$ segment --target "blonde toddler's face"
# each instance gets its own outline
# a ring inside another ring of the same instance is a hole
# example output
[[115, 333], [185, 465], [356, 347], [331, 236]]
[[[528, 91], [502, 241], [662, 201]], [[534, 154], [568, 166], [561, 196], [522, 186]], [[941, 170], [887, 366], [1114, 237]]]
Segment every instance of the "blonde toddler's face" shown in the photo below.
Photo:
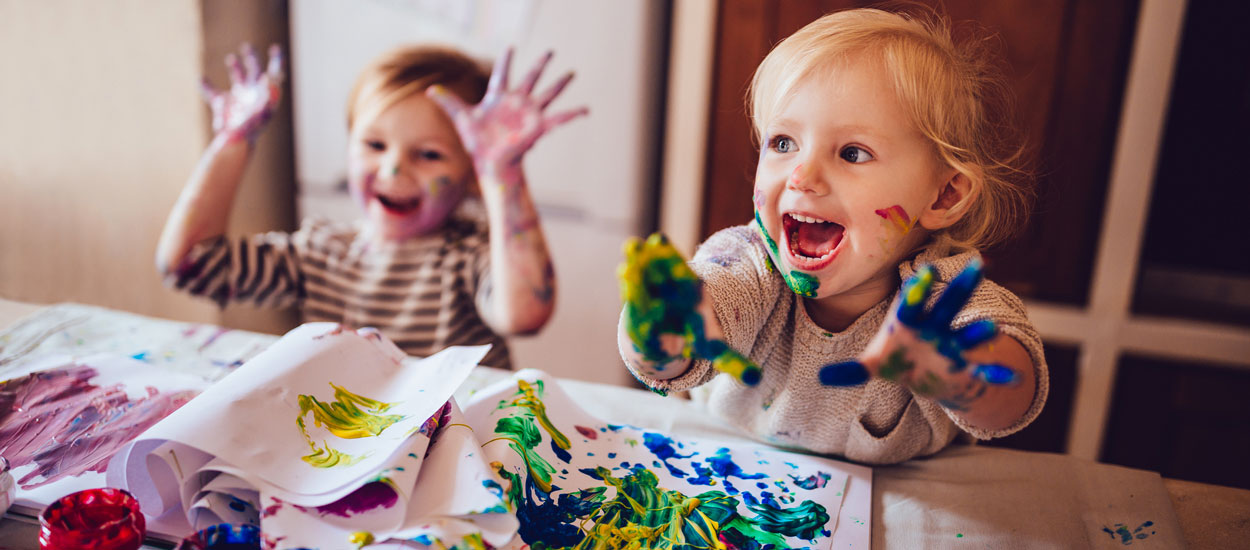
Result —
[[454, 127], [440, 107], [422, 93], [414, 93], [392, 105], [371, 119], [357, 122], [349, 138], [349, 190], [365, 212], [366, 222], [385, 240], [400, 240], [429, 233], [441, 227], [472, 187], [474, 172], [471, 160], [465, 151]]
[[754, 201], [758, 227], [764, 235], [774, 263], [796, 294], [819, 299], [859, 294], [870, 298], [887, 295], [897, 287], [897, 268], [904, 255], [926, 237], [915, 221], [934, 201], [952, 171], [938, 163], [931, 144], [915, 127], [887, 81], [887, 73], [874, 63], [852, 60], [819, 70], [800, 81], [766, 126], [755, 182]]

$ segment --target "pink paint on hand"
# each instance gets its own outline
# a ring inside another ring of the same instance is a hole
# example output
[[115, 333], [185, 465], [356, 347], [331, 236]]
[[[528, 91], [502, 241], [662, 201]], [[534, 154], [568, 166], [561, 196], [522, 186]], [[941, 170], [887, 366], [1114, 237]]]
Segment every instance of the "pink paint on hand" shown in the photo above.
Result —
[[193, 398], [199, 392], [189, 390], [160, 395], [155, 388], [147, 387], [147, 397], [131, 399], [120, 384], [102, 388], [89, 382], [99, 373], [91, 366], [79, 365], [62, 369], [34, 373], [0, 384], [0, 453], [16, 468], [33, 463], [36, 468], [18, 480], [19, 485], [27, 490], [86, 472], [105, 472], [109, 459], [124, 445]]

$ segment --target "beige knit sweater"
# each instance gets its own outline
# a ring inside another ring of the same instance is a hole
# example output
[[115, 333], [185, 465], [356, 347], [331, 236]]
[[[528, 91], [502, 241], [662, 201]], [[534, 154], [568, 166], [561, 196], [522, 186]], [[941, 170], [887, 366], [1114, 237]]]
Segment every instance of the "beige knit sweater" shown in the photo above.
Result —
[[[745, 386], [734, 378], [712, 369], [708, 360], [695, 361], [686, 373], [670, 380], [659, 380], [634, 372], [642, 382], [658, 390], [677, 391], [693, 388], [692, 398], [705, 403], [710, 412], [772, 444], [824, 454], [831, 454], [870, 464], [888, 464], [935, 453], [950, 443], [961, 429], [980, 439], [1005, 436], [1024, 427], [1040, 413], [1047, 394], [1048, 378], [1040, 337], [1029, 321], [1022, 302], [1009, 291], [987, 280], [980, 284], [953, 323], [959, 327], [980, 319], [992, 319], [1002, 332], [1018, 340], [1032, 357], [1038, 387], [1027, 414], [1011, 428], [988, 432], [968, 425], [932, 400], [915, 396], [903, 386], [876, 377], [858, 387], [838, 388], [821, 385], [817, 373], [825, 365], [857, 358], [883, 323], [894, 295], [872, 307], [842, 333], [831, 333], [817, 326], [808, 316], [800, 300], [771, 267], [763, 241], [751, 225], [723, 229], [702, 244], [689, 264], [704, 282], [704, 292], [714, 300], [714, 311], [724, 328], [727, 344], [762, 366], [763, 380], [755, 387]], [[905, 281], [919, 264], [931, 264], [935, 267], [934, 299], [977, 253], [973, 251], [944, 256], [928, 249], [898, 268]]]

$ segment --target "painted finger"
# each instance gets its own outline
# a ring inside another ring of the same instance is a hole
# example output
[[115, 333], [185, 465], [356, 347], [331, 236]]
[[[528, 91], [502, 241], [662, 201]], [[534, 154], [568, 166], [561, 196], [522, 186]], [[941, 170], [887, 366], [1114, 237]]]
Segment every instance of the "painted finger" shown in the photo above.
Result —
[[272, 44], [268, 50], [268, 63], [266, 72], [269, 78], [274, 85], [278, 85], [284, 78], [283, 68], [284, 62], [284, 56], [281, 47], [277, 44]]
[[493, 105], [507, 88], [511, 61], [513, 54], [513, 47], [508, 47], [502, 55], [497, 58], [488, 83], [487, 90], [482, 101], [482, 105]]
[[220, 93], [211, 83], [211, 81], [206, 77], [202, 77], [200, 84], [200, 92], [205, 101], [211, 105]]
[[239, 57], [233, 53], [228, 53], [225, 58], [225, 63], [227, 67], [230, 80], [233, 86], [245, 83], [245, 74], [240, 62]]
[[933, 327], [948, 327], [955, 316], [966, 304], [982, 277], [982, 262], [978, 259], [973, 259], [964, 270], [955, 277], [935, 303], [927, 322]]
[[553, 52], [548, 50], [540, 59], [536, 65], [527, 74], [523, 80], [519, 90], [523, 94], [527, 96], [531, 95], [536, 84], [545, 68], [553, 56]]
[[537, 101], [540, 109], [546, 109], [571, 81], [574, 76], [574, 72], [568, 72], [546, 91], [541, 96]]
[[992, 320], [984, 319], [972, 323], [956, 331], [954, 335], [955, 341], [960, 349], [968, 349], [973, 348], [995, 337], [997, 333], [997, 329], [996, 325]]
[[578, 117], [588, 115], [589, 111], [588, 107], [581, 107], [560, 112], [544, 117], [541, 125], [543, 133], [568, 122]]
[[897, 315], [898, 319], [908, 326], [916, 326], [922, 319], [924, 305], [929, 295], [934, 277], [934, 272], [931, 266], [926, 265], [918, 269], [904, 285], [900, 293]]
[[856, 386], [865, 383], [870, 377], [869, 372], [862, 363], [854, 360], [827, 365], [822, 368], [819, 373], [819, 381], [824, 385], [837, 387]]
[[426, 95], [442, 108], [454, 122], [469, 107], [460, 98], [441, 85], [433, 85], [426, 89]]
[[1003, 365], [997, 364], [986, 364], [979, 365], [973, 369], [972, 376], [977, 379], [993, 385], [1007, 385], [1016, 382], [1017, 376], [1014, 370]]
[[756, 364], [729, 347], [719, 340], [710, 341], [711, 347], [720, 348], [721, 352], [710, 358], [713, 368], [729, 374], [748, 386], [756, 386], [762, 378], [762, 371]]
[[251, 44], [245, 42], [240, 47], [240, 53], [245, 71], [245, 77], [247, 82], [253, 82], [258, 79], [260, 72], [259, 62], [255, 50]]

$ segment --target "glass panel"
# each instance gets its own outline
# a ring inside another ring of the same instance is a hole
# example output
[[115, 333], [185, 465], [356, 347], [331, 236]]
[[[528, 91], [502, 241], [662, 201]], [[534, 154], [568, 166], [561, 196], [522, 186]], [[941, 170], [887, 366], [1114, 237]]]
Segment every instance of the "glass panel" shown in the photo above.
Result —
[[1121, 357], [1104, 441], [1101, 461], [1155, 471], [1166, 477], [1245, 488], [1250, 487], [1250, 418], [1250, 401], [1244, 398], [1250, 391], [1250, 371], [1184, 361], [1137, 356]]
[[1133, 309], [1137, 313], [1173, 316], [1250, 325], [1250, 248], [1243, 236], [1243, 212], [1250, 203], [1250, 192], [1244, 159], [1250, 147], [1250, 70], [1245, 62], [1250, 53], [1250, 33], [1245, 32], [1243, 23], [1250, 14], [1250, 3], [1190, 2], [1155, 180]]

